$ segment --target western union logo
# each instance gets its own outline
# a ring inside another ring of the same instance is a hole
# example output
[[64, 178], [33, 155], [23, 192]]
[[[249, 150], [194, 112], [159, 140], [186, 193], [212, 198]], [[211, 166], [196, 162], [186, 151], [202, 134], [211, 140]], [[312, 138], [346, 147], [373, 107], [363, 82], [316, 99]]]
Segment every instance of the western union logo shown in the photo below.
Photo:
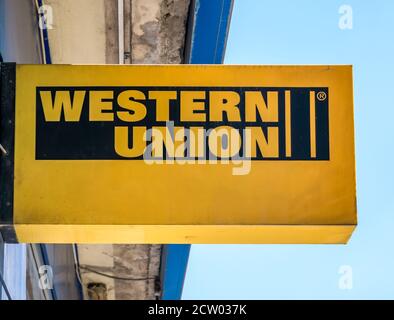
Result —
[[303, 88], [177, 87], [36, 87], [36, 160], [135, 159], [171, 159], [200, 160], [213, 158], [226, 159], [277, 160], [329, 160], [329, 141], [328, 88]]

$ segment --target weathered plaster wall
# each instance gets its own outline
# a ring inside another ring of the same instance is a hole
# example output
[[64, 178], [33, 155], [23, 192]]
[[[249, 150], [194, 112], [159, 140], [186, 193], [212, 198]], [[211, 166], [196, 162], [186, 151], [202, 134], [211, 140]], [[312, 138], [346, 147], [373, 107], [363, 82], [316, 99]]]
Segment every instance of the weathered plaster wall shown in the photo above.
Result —
[[185, 39], [186, 23], [189, 6], [189, 0], [132, 0], [132, 19], [133, 23], [132, 32], [132, 63], [155, 64], [173, 64], [182, 62], [183, 50]]

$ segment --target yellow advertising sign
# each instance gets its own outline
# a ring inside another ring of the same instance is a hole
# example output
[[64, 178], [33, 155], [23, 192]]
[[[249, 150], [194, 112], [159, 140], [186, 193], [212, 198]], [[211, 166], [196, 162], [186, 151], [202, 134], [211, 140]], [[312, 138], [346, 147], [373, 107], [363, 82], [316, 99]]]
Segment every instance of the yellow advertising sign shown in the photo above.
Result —
[[[3, 163], [10, 162], [11, 173], [0, 178], [1, 186], [14, 190], [0, 201], [4, 233], [14, 230], [18, 242], [141, 243], [346, 243], [356, 225], [355, 176], [352, 71], [351, 66], [190, 66], [125, 66], [17, 65], [15, 73], [15, 100], [2, 103], [2, 114], [7, 114], [0, 127], [4, 132], [1, 141], [7, 154], [3, 156]], [[2, 65], [2, 74], [13, 72], [11, 65]], [[3, 74], [2, 91], [13, 81], [6, 81]], [[16, 125], [8, 125], [7, 119]]]

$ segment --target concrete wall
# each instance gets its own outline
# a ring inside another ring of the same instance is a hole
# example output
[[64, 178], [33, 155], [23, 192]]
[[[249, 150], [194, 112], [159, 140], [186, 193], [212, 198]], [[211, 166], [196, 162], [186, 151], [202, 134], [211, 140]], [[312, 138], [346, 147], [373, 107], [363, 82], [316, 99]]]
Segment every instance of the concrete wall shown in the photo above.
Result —
[[[46, 4], [52, 7], [52, 27], [49, 31], [53, 63], [73, 63], [77, 64], [90, 63], [118, 63], [118, 10], [118, 0], [45, 0]], [[189, 7], [189, 0], [124, 0], [124, 42], [126, 54], [132, 48], [130, 63], [138, 64], [155, 64], [182, 63], [186, 19]]]
[[132, 63], [157, 64], [168, 64], [181, 63], [183, 58], [183, 48], [185, 40], [185, 27], [186, 19], [189, 7], [189, 0], [132, 0], [132, 49]]

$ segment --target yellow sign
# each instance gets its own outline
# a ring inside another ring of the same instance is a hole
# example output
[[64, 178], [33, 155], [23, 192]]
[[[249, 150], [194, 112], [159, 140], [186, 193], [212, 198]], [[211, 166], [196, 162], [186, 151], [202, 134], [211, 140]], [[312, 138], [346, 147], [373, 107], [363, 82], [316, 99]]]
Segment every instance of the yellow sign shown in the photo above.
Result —
[[155, 66], [49, 66], [17, 65], [16, 70], [14, 148], [8, 155], [13, 154], [13, 194], [0, 207], [9, 208], [13, 227], [19, 242], [146, 243], [346, 243], [356, 225], [355, 174], [353, 119], [352, 69], [348, 66]]

